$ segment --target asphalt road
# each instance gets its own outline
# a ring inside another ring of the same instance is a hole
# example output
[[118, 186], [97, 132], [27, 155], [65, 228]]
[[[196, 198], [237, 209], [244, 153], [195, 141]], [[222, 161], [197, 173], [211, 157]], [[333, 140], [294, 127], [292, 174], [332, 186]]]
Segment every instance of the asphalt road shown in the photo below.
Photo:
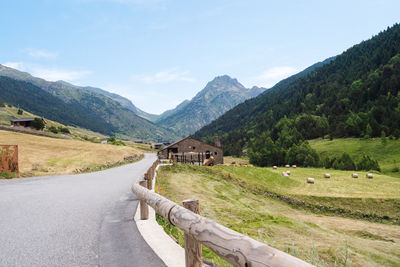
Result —
[[55, 176], [6, 180], [0, 180], [0, 266], [154, 266], [165, 266], [142, 238], [133, 220], [133, 216], [138, 204], [136, 197], [129, 191], [133, 182], [140, 178], [155, 160], [155, 155], [146, 154], [144, 159], [139, 162], [98, 172], [76, 175]]

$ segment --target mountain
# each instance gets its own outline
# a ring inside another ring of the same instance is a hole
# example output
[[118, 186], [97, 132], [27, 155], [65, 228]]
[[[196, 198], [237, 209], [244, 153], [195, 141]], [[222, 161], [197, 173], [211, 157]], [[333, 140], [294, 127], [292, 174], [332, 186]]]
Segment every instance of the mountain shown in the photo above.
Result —
[[184, 101], [174, 109], [165, 112], [156, 120], [156, 124], [170, 129], [174, 131], [183, 137], [193, 133], [197, 130], [214, 120], [238, 104], [261, 93], [265, 88], [254, 87], [250, 89], [246, 88], [235, 79], [232, 78], [226, 75], [215, 78], [207, 84], [205, 88], [198, 93], [193, 99]]
[[122, 138], [136, 138], [155, 141], [175, 140], [178, 138], [170, 131], [154, 124], [149, 121], [138, 116], [131, 110], [121, 105], [118, 101], [97, 92], [72, 85], [63, 81], [51, 82], [31, 76], [30, 74], [0, 65], [0, 98], [8, 103], [25, 109], [30, 112], [43, 116], [55, 121], [70, 125], [78, 126], [109, 135], [115, 135]]
[[[396, 24], [370, 39], [352, 47], [340, 55], [313, 70], [294, 78], [290, 77], [255, 98], [245, 101], [194, 134], [198, 138], [209, 140], [215, 135], [220, 135], [224, 150], [228, 154], [241, 154], [243, 149], [249, 148], [250, 156], [261, 165], [270, 164], [272, 159], [283, 162], [291, 149], [295, 150], [305, 140], [320, 137], [327, 135], [331, 138], [351, 136], [366, 138], [380, 136], [389, 136], [400, 137], [400, 25]], [[264, 163], [259, 162], [264, 159]]]
[[157, 115], [148, 113], [138, 108], [128, 99], [117, 94], [109, 92], [105, 90], [99, 88], [91, 87], [87, 86], [89, 87], [79, 87], [82, 89], [106, 96], [118, 102], [124, 107], [132, 111], [137, 115], [152, 122], [156, 121], [157, 120], [159, 116]]
[[9, 68], [0, 64], [0, 75], [5, 76], [19, 80], [30, 82], [40, 87], [48, 88], [50, 83], [52, 87], [57, 88], [70, 88], [86, 90], [94, 93], [103, 95], [112, 99], [120, 103], [124, 107], [132, 111], [137, 115], [150, 121], [155, 121], [158, 117], [158, 115], [150, 114], [143, 111], [138, 108], [128, 99], [117, 94], [109, 92], [105, 90], [99, 88], [87, 86], [84, 87], [76, 86], [64, 81], [51, 82], [47, 82], [46, 80], [38, 78], [32, 76], [28, 73], [15, 70], [16, 69]]

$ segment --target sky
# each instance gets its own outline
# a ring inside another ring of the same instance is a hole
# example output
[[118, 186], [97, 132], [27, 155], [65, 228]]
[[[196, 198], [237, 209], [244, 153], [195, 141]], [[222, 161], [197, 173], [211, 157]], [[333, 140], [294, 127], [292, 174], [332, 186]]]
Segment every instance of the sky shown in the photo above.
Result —
[[131, 100], [134, 105], [147, 112], [158, 114], [174, 107], [185, 99], [191, 99], [215, 77], [226, 74], [238, 79], [245, 87], [259, 86], [269, 88], [282, 79], [296, 73], [313, 64], [343, 52], [352, 46], [377, 34], [388, 27], [400, 22], [400, 0], [355, 1], [349, 0], [324, 1], [308, 0], [253, 1], [217, 0], [212, 1], [144, 0], [2, 0], [0, 7], [0, 63], [32, 74], [50, 81], [63, 80], [77, 85], [98, 87], [121, 95]]

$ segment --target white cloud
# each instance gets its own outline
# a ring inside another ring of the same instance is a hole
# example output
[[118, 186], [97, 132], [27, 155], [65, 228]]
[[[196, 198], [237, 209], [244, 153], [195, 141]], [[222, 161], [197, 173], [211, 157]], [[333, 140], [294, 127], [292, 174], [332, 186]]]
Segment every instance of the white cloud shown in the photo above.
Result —
[[156, 73], [152, 74], [143, 74], [133, 75], [132, 78], [135, 81], [141, 82], [147, 84], [161, 83], [178, 82], [192, 82], [196, 81], [196, 79], [192, 77], [188, 76], [189, 71], [179, 71], [175, 68], [173, 69], [160, 71]]
[[10, 68], [16, 69], [21, 71], [25, 71], [24, 68], [24, 64], [21, 62], [6, 62], [1, 65], [3, 65]]
[[277, 67], [273, 67], [269, 69], [268, 69], [259, 75], [255, 77], [255, 82], [261, 86], [268, 87], [266, 88], [271, 87], [275, 84], [281, 80], [290, 76], [298, 72], [297, 68], [296, 68], [289, 66], [279, 66]]
[[93, 72], [89, 71], [85, 71], [87, 70], [79, 71], [66, 70], [58, 69], [52, 69], [40, 67], [35, 67], [30, 73], [34, 76], [39, 77], [49, 81], [55, 81], [62, 80], [70, 82], [76, 81], [82, 78], [87, 76]]
[[27, 49], [27, 51], [28, 55], [34, 58], [52, 59], [56, 58], [58, 55], [58, 53], [44, 50], [36, 49]]
[[12, 68], [29, 73], [33, 76], [41, 78], [50, 81], [54, 81], [63, 80], [69, 82], [75, 82], [84, 77], [90, 75], [93, 71], [83, 70], [69, 70], [57, 68], [48, 68], [33, 64], [21, 62], [7, 62], [2, 65]]

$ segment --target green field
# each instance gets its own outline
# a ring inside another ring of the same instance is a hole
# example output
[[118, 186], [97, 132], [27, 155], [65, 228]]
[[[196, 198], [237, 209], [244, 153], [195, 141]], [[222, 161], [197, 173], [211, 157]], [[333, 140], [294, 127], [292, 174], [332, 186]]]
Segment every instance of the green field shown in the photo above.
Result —
[[382, 172], [399, 177], [400, 177], [400, 172], [393, 172], [395, 167], [400, 168], [400, 140], [391, 140], [387, 138], [385, 143], [382, 142], [380, 138], [365, 139], [351, 138], [346, 138], [344, 139], [335, 139], [331, 141], [326, 139], [317, 139], [309, 141], [310, 145], [320, 153], [321, 153], [322, 157], [327, 156], [339, 156], [344, 152], [348, 153], [356, 162], [363, 154], [368, 155], [378, 161], [381, 168]]
[[[291, 177], [283, 177], [280, 173], [286, 169], [273, 170], [268, 168], [223, 166], [203, 167], [184, 165], [174, 166], [161, 168], [158, 175], [159, 192], [178, 203], [185, 199], [194, 197], [200, 200], [201, 214], [226, 226], [319, 266], [400, 266], [400, 180], [394, 177], [375, 174], [374, 179], [367, 179], [360, 171], [358, 180], [350, 177], [352, 172], [309, 168], [290, 169]], [[220, 265], [226, 265], [206, 249], [204, 258], [216, 261]], [[180, 232], [168, 226], [169, 231], [182, 243], [182, 237]], [[306, 184], [307, 177], [315, 177], [315, 184]], [[327, 179], [321, 176], [328, 171], [332, 177]]]

